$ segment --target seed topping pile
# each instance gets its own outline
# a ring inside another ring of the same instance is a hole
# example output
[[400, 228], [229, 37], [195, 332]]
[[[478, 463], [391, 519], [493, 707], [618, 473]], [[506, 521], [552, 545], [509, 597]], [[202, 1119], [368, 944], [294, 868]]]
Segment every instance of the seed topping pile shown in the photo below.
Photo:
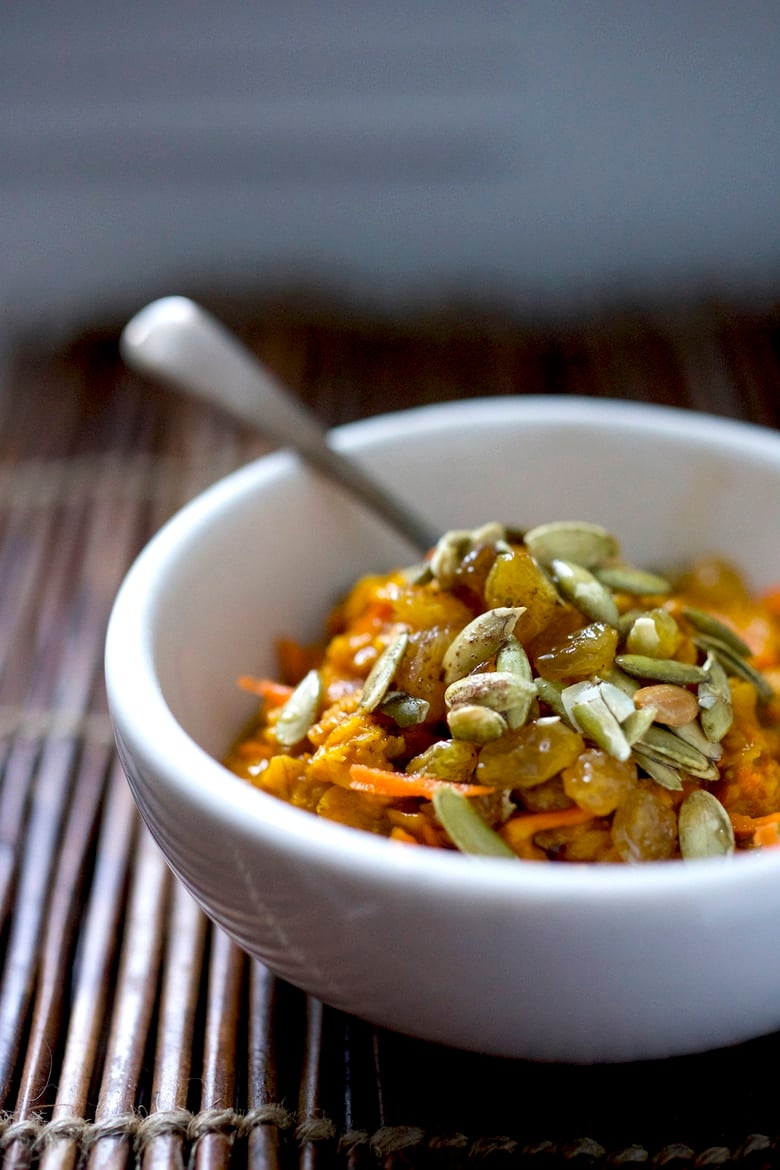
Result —
[[282, 682], [246, 677], [241, 684], [263, 699], [256, 723], [226, 759], [227, 766], [263, 790], [323, 817], [403, 842], [517, 860], [626, 863], [716, 856], [780, 844], [780, 594], [752, 598], [736, 570], [717, 558], [700, 561], [675, 581], [625, 562], [615, 536], [594, 523], [558, 521], [520, 533], [494, 521], [472, 530], [449, 530], [421, 565], [361, 579], [332, 613], [323, 645], [307, 648], [285, 640], [280, 646]]

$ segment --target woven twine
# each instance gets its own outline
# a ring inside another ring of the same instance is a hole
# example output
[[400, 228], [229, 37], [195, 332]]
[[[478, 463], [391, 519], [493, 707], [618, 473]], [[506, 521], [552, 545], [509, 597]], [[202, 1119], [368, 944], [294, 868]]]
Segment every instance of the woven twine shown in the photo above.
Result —
[[192, 1146], [210, 1135], [220, 1135], [232, 1142], [248, 1138], [258, 1127], [269, 1126], [301, 1145], [330, 1142], [346, 1157], [366, 1148], [379, 1163], [401, 1152], [457, 1153], [462, 1159], [481, 1162], [495, 1156], [511, 1156], [514, 1160], [550, 1162], [553, 1158], [603, 1168], [639, 1166], [669, 1170], [693, 1170], [741, 1164], [774, 1165], [780, 1146], [780, 1139], [758, 1134], [750, 1135], [736, 1147], [712, 1146], [698, 1152], [683, 1143], [670, 1143], [653, 1154], [638, 1144], [610, 1152], [590, 1137], [562, 1142], [542, 1141], [524, 1143], [508, 1136], [470, 1138], [464, 1134], [436, 1135], [414, 1126], [387, 1126], [370, 1133], [363, 1131], [339, 1132], [331, 1120], [321, 1115], [300, 1119], [279, 1104], [270, 1104], [245, 1112], [219, 1107], [194, 1113], [184, 1109], [147, 1114], [132, 1112], [101, 1120], [67, 1117], [48, 1120], [39, 1114], [20, 1121], [8, 1114], [0, 1116], [0, 1154], [16, 1144], [24, 1146], [33, 1158], [58, 1143], [73, 1143], [84, 1156], [101, 1140], [125, 1141], [139, 1158], [156, 1140], [173, 1138]]

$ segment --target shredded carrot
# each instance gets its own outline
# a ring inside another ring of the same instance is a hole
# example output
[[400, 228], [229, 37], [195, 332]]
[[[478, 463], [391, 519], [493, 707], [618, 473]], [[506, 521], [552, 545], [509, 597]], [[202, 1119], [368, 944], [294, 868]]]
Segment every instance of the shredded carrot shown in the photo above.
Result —
[[[762, 779], [761, 773], [753, 760], [737, 764], [731, 769], [731, 783], [727, 788], [726, 808], [730, 804], [736, 803], [737, 799], [749, 800], [756, 795], [760, 795]], [[737, 813], [732, 814], [738, 817], [744, 815]], [[746, 814], [745, 816], [746, 821], [750, 819]]]
[[564, 809], [546, 812], [525, 814], [513, 817], [505, 823], [500, 832], [510, 845], [533, 836], [537, 832], [563, 827], [581, 825], [595, 818], [593, 813], [575, 806]]
[[765, 848], [772, 848], [780, 846], [780, 826], [777, 822], [760, 826], [755, 831], [753, 835], [753, 842], [756, 847]]
[[262, 698], [272, 707], [280, 706], [287, 701], [293, 691], [293, 687], [268, 679], [244, 675], [237, 680], [240, 688], [258, 696]]
[[762, 594], [760, 597], [761, 604], [766, 608], [773, 617], [780, 618], [780, 587], [773, 587]]
[[352, 764], [349, 770], [350, 776], [349, 788], [385, 796], [400, 797], [419, 797], [430, 799], [437, 788], [446, 785], [466, 796], [474, 796], [486, 794], [494, 790], [487, 786], [461, 783], [452, 783], [435, 776], [419, 773], [401, 773], [360, 764]]
[[424, 818], [420, 834], [421, 843], [433, 847], [440, 848], [444, 846], [447, 840], [447, 836], [444, 830], [431, 820]]
[[746, 815], [733, 812], [728, 813], [735, 832], [741, 834], [755, 833], [757, 829], [767, 826], [775, 825], [780, 827], [780, 811], [776, 811], [759, 817], [751, 817]]
[[290, 682], [300, 681], [310, 669], [318, 666], [322, 656], [322, 651], [319, 647], [304, 646], [289, 638], [279, 638], [277, 645], [277, 655], [282, 678]]
[[752, 840], [754, 847], [769, 848], [780, 846], [780, 811], [753, 818], [743, 814], [728, 812], [735, 833], [741, 836], [749, 836]]
[[252, 759], [268, 759], [274, 754], [274, 750], [272, 746], [260, 740], [245, 740], [238, 744], [234, 750], [237, 756], [241, 758]]
[[399, 841], [405, 844], [419, 845], [419, 841], [414, 836], [398, 826], [394, 826], [391, 830], [389, 835], [391, 840]]

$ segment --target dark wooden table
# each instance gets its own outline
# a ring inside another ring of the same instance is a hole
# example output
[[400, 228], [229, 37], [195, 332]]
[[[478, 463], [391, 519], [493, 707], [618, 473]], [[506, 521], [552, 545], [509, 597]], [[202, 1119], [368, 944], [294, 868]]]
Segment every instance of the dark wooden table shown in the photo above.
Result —
[[[117, 356], [117, 328], [110, 322], [63, 341], [37, 335], [18, 339], [0, 391], [0, 1107], [0, 1154], [6, 1167], [146, 1166], [249, 1167], [455, 1167], [466, 1166], [780, 1166], [780, 1112], [773, 1071], [780, 1052], [780, 1036], [700, 1056], [627, 1066], [579, 1068], [500, 1060], [450, 1051], [380, 1031], [310, 1000], [247, 958], [210, 926], [173, 879], [137, 818], [114, 755], [101, 680], [105, 623], [118, 584], [135, 553], [175, 508], [221, 474], [269, 448], [218, 415], [130, 377]], [[777, 427], [780, 421], [780, 311], [707, 306], [658, 312], [609, 314], [567, 325], [537, 325], [475, 310], [400, 317], [291, 298], [247, 307], [211, 302], [328, 425], [394, 408], [479, 395], [580, 394], [669, 403]]]

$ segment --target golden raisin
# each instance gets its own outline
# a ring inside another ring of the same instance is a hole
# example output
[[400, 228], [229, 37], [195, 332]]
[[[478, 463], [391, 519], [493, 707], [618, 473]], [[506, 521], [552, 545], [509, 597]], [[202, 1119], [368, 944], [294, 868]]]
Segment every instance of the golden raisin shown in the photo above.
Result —
[[656, 658], [672, 658], [681, 642], [681, 632], [673, 616], [663, 608], [654, 608], [637, 617], [630, 629], [626, 638], [626, 648], [628, 652]]
[[473, 616], [472, 610], [460, 599], [452, 593], [430, 585], [428, 586], [410, 586], [399, 592], [393, 603], [392, 612], [393, 619], [415, 630], [431, 629], [443, 625], [458, 628], [470, 621]]
[[614, 628], [603, 623], [592, 623], [571, 634], [536, 659], [536, 667], [541, 676], [551, 681], [558, 681], [589, 677], [607, 670], [612, 665], [617, 647], [618, 635]]
[[583, 825], [567, 826], [537, 833], [534, 838], [535, 843], [547, 853], [553, 860], [571, 862], [594, 862], [604, 860], [609, 854], [617, 861], [608, 829], [593, 828], [593, 821]]
[[594, 828], [587, 825], [582, 827], [580, 832], [571, 836], [566, 842], [563, 851], [562, 860], [569, 862], [619, 862], [620, 858], [615, 851], [610, 832], [608, 828]]
[[677, 834], [676, 817], [672, 808], [651, 788], [636, 786], [614, 813], [612, 825], [612, 838], [615, 849], [624, 862], [641, 862], [668, 859], [675, 850]]
[[325, 791], [316, 806], [316, 814], [333, 821], [377, 833], [388, 834], [390, 826], [386, 808], [381, 799], [362, 793], [338, 787], [334, 785]]
[[630, 761], [621, 762], [602, 750], [590, 749], [581, 754], [577, 760], [562, 773], [564, 791], [579, 807], [600, 816], [605, 816], [614, 811], [625, 798], [636, 783], [637, 774], [635, 765]]
[[547, 812], [571, 807], [573, 802], [567, 795], [564, 789], [561, 775], [557, 774], [549, 780], [533, 787], [524, 789], [518, 796], [521, 806], [530, 812]]
[[473, 595], [475, 601], [481, 605], [485, 590], [486, 582], [496, 561], [496, 553], [495, 546], [482, 544], [469, 551], [463, 558], [455, 572], [453, 588], [458, 589], [465, 589], [469, 595]]
[[291, 800], [291, 793], [296, 782], [304, 777], [306, 770], [307, 762], [305, 758], [292, 757], [285, 754], [279, 754], [268, 760], [266, 766], [253, 777], [253, 783], [265, 791], [271, 794], [286, 800]]
[[390, 735], [368, 715], [361, 713], [348, 716], [328, 734], [322, 745], [318, 746], [309, 763], [309, 777], [312, 782], [348, 785], [350, 765], [357, 764], [381, 768], [405, 749], [403, 737]]
[[485, 583], [485, 603], [487, 608], [525, 606], [527, 611], [519, 616], [515, 629], [515, 635], [523, 644], [539, 635], [548, 625], [556, 611], [562, 607], [556, 590], [532, 557], [524, 550], [514, 550], [496, 558]]
[[584, 749], [583, 737], [557, 719], [535, 721], [482, 747], [476, 773], [476, 783], [511, 788], [527, 788], [543, 783], [571, 764]]
[[678, 583], [678, 591], [690, 600], [704, 608], [718, 608], [723, 605], [732, 605], [736, 603], [750, 603], [750, 597], [741, 574], [733, 565], [717, 557], [701, 558], [682, 575]]
[[477, 762], [478, 750], [475, 744], [466, 741], [453, 739], [436, 741], [419, 754], [409, 761], [405, 769], [407, 773], [422, 773], [461, 783], [470, 781]]
[[444, 699], [445, 684], [443, 680], [442, 664], [445, 653], [456, 634], [460, 632], [461, 624], [446, 623], [427, 629], [419, 629], [410, 633], [406, 654], [396, 673], [395, 684], [398, 689], [429, 702], [430, 706], [428, 720], [433, 723], [443, 718], [446, 710]]

